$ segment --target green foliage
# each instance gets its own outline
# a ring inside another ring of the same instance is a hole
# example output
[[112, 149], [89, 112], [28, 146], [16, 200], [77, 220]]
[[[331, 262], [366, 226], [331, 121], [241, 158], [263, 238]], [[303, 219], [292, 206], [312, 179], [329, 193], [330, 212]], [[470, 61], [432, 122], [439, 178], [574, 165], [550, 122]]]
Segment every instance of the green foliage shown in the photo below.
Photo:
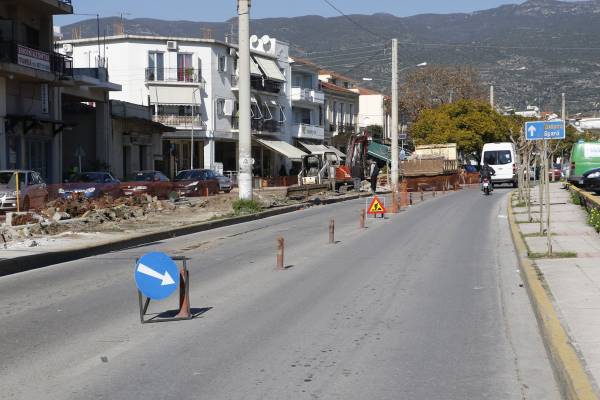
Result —
[[253, 214], [261, 211], [262, 207], [257, 201], [253, 200], [244, 200], [240, 199], [233, 203], [233, 208], [235, 215]]
[[413, 126], [412, 131], [416, 144], [432, 144], [457, 143], [458, 151], [464, 154], [480, 154], [482, 148], [485, 143], [511, 141], [511, 136], [515, 137], [520, 134], [522, 125], [518, 117], [501, 115], [492, 109], [487, 103], [477, 100], [461, 100], [455, 103], [443, 105], [437, 108], [425, 110], [419, 117]]
[[595, 208], [593, 208], [590, 212], [588, 218], [588, 223], [595, 229], [597, 233], [600, 233], [600, 210]]
[[575, 205], [582, 205], [581, 200], [579, 196], [576, 192], [571, 192], [571, 202]]
[[380, 125], [370, 125], [366, 128], [368, 132], [373, 138], [375, 138], [383, 139], [383, 127]]

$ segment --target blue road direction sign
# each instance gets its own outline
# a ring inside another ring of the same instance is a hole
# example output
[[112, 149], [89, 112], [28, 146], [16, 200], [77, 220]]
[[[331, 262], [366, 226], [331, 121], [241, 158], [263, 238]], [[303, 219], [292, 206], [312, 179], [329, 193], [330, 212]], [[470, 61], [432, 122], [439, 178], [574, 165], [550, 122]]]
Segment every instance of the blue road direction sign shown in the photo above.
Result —
[[170, 257], [163, 253], [154, 252], [147, 254], [140, 258], [136, 266], [135, 275], [136, 284], [141, 293], [148, 298], [155, 300], [161, 300], [170, 296], [178, 288], [179, 274], [179, 270], [176, 264]]
[[526, 136], [527, 140], [542, 140], [561, 139], [565, 139], [565, 123], [562, 119], [558, 121], [540, 121], [526, 122], [525, 127]]

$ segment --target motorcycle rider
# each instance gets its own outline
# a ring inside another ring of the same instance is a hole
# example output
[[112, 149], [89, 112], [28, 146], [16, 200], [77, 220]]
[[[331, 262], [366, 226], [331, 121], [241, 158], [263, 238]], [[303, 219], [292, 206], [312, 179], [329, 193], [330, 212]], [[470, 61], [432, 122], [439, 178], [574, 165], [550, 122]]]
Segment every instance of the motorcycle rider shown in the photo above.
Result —
[[480, 174], [480, 179], [483, 184], [484, 179], [488, 179], [490, 186], [491, 190], [493, 190], [492, 179], [491, 179], [495, 174], [495, 170], [485, 162], [481, 169]]

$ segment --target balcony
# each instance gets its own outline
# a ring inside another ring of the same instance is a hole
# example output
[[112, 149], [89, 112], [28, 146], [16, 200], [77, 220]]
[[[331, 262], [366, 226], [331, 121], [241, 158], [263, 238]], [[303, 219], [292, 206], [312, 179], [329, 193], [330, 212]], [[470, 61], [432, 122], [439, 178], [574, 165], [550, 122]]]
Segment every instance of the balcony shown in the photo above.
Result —
[[259, 120], [253, 119], [251, 122], [252, 133], [259, 134], [277, 134], [281, 133], [282, 124], [277, 121], [271, 120], [267, 121], [263, 120]]
[[203, 83], [201, 72], [197, 69], [191, 68], [183, 69], [185, 68], [166, 68], [162, 69], [146, 68], [145, 73], [145, 79], [147, 83], [155, 82], [158, 83], [171, 83], [194, 84], [199, 84]]
[[280, 94], [282, 87], [282, 83], [280, 82], [270, 80], [266, 79], [258, 79], [253, 77], [251, 80], [251, 89], [253, 90], [275, 94]]
[[324, 104], [325, 97], [323, 92], [307, 88], [293, 87], [291, 91], [291, 101], [303, 102], [318, 105]]
[[189, 129], [206, 130], [206, 123], [201, 120], [200, 116], [191, 116], [169, 115], [153, 115], [152, 120], [161, 124], [179, 129]]
[[325, 134], [324, 127], [320, 126], [304, 124], [294, 124], [292, 127], [292, 136], [299, 139], [305, 139], [324, 140]]
[[18, 65], [27, 69], [57, 74], [61, 79], [67, 77], [73, 77], [73, 63], [72, 58], [55, 52], [45, 52], [24, 46], [14, 41], [2, 41], [0, 44], [0, 62], [6, 62]]

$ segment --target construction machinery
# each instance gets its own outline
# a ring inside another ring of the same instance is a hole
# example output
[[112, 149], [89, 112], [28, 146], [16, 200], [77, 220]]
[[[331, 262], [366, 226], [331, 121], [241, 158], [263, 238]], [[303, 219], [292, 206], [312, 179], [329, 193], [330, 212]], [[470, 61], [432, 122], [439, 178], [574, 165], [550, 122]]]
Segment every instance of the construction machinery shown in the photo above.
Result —
[[299, 177], [299, 185], [303, 186], [308, 185], [320, 185], [327, 184], [332, 190], [344, 192], [353, 186], [352, 176], [349, 169], [343, 163], [342, 158], [338, 153], [331, 151], [325, 151], [321, 152], [315, 152], [302, 158], [302, 168]]

